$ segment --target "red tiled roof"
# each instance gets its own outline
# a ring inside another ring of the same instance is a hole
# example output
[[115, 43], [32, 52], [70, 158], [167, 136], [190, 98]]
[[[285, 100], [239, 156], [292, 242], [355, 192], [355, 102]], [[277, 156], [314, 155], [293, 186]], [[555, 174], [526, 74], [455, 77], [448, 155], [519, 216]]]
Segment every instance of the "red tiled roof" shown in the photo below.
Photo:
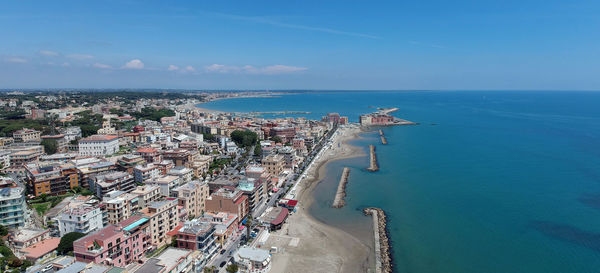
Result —
[[93, 135], [86, 138], [79, 140], [82, 141], [110, 141], [118, 138], [118, 136], [114, 135]]
[[22, 250], [22, 252], [27, 253], [24, 255], [28, 258], [38, 259], [39, 258], [56, 249], [58, 246], [60, 242], [60, 238], [52, 237], [51, 237], [47, 239], [39, 242], [33, 245]]
[[152, 153], [157, 152], [157, 150], [153, 148], [142, 148], [135, 151], [138, 153]]
[[178, 232], [183, 226], [184, 225], [179, 225], [177, 226], [172, 230], [166, 233], [167, 235], [172, 236], [176, 235]]

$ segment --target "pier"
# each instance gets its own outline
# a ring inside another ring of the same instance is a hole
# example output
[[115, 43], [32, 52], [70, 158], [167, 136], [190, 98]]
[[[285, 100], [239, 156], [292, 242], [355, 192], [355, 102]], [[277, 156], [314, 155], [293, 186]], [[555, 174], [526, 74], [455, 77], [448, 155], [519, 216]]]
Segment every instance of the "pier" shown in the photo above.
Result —
[[370, 207], [363, 210], [366, 215], [371, 215], [373, 220], [374, 239], [375, 247], [375, 255], [376, 273], [391, 273], [392, 271], [391, 255], [390, 246], [389, 240], [387, 232], [387, 222], [385, 212], [379, 208]]
[[332, 206], [335, 208], [340, 208], [344, 206], [345, 205], [345, 201], [344, 199], [346, 195], [346, 185], [347, 183], [350, 170], [348, 167], [344, 167], [341, 178], [340, 179], [335, 197]]
[[378, 163], [377, 165], [377, 160], [375, 150], [375, 146], [373, 145], [369, 145], [370, 153], [370, 164], [369, 168], [366, 169], [369, 171], [374, 172], [379, 170]]
[[383, 131], [380, 129], [379, 128], [379, 133], [381, 141], [381, 143], [385, 145], [386, 143], [387, 145], [387, 140], [384, 135]]

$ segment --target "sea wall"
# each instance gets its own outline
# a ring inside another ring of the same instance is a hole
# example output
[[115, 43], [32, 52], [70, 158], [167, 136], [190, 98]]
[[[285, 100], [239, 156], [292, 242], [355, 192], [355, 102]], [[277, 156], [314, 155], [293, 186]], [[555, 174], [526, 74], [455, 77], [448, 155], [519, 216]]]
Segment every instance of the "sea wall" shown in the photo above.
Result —
[[387, 222], [385, 213], [382, 209], [373, 207], [369, 207], [364, 209], [365, 216], [371, 214], [373, 221], [374, 238], [375, 246], [375, 253], [376, 273], [391, 273], [392, 271], [391, 252], [389, 239], [387, 231]]
[[333, 207], [336, 208], [340, 208], [344, 206], [345, 205], [345, 201], [344, 199], [346, 195], [346, 185], [347, 183], [350, 170], [348, 167], [344, 167], [341, 178], [340, 179], [335, 197], [333, 203]]
[[369, 168], [366, 169], [369, 171], [374, 172], [379, 170], [377, 159], [375, 151], [375, 146], [373, 145], [369, 145], [370, 153], [370, 164]]

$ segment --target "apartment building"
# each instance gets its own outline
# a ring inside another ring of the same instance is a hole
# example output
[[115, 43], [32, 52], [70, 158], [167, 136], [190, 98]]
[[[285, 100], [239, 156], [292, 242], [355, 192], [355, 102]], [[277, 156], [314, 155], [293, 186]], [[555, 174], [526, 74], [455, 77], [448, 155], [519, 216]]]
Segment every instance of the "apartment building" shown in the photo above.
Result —
[[112, 191], [105, 195], [102, 202], [105, 206], [106, 211], [108, 219], [108, 223], [113, 224], [117, 224], [122, 221], [128, 218], [140, 209], [139, 202], [139, 196], [132, 193], [128, 193], [121, 191]]
[[196, 250], [202, 253], [203, 260], [210, 260], [220, 247], [216, 244], [215, 229], [215, 225], [209, 222], [205, 222], [198, 219], [194, 219], [185, 222], [181, 228], [175, 233], [176, 245], [177, 247], [187, 249]]
[[59, 233], [61, 237], [68, 233], [73, 232], [88, 233], [103, 228], [103, 216], [100, 208], [89, 205], [84, 205], [77, 207], [64, 210], [57, 218]]
[[28, 164], [25, 168], [26, 180], [29, 186], [33, 191], [34, 195], [38, 196], [42, 194], [46, 194], [57, 195], [66, 193], [67, 191], [79, 185], [79, 178], [77, 170], [72, 163], [60, 164], [52, 163], [47, 165], [39, 164]]
[[150, 239], [147, 232], [148, 228], [149, 220], [141, 216], [135, 215], [117, 225], [110, 225], [92, 233], [73, 242], [74, 255], [77, 261], [88, 263], [93, 262], [93, 263], [109, 265], [119, 267], [124, 267], [128, 265], [142, 260], [143, 255], [150, 245]]
[[285, 165], [285, 161], [283, 155], [276, 154], [272, 154], [267, 156], [262, 159], [262, 165], [270, 175], [275, 176], [279, 176], [280, 174], [283, 170]]
[[24, 195], [24, 189], [20, 187], [8, 187], [0, 189], [0, 224], [8, 228], [18, 228], [24, 226], [25, 222], [24, 215], [25, 217], [26, 205]]
[[148, 206], [151, 202], [159, 201], [162, 197], [159, 186], [148, 185], [144, 185], [142, 186], [137, 186], [135, 190], [131, 192], [133, 194], [138, 196], [138, 203], [140, 208], [144, 208]]
[[39, 143], [41, 140], [41, 132], [36, 130], [27, 128], [23, 128], [23, 129], [13, 132], [13, 138], [15, 142], [35, 142]]
[[236, 215], [240, 219], [244, 219], [249, 212], [248, 197], [239, 190], [235, 188], [229, 187], [224, 187], [219, 189], [210, 195], [207, 199], [205, 203], [206, 211], [211, 212], [223, 212], [232, 213]]
[[160, 176], [161, 174], [160, 168], [156, 165], [151, 163], [150, 164], [140, 165], [135, 166], [133, 169], [134, 179], [136, 183], [143, 183], [147, 181], [151, 180]]
[[136, 151], [135, 154], [138, 155], [142, 156], [147, 163], [157, 163], [162, 161], [162, 157], [158, 150], [153, 148], [141, 148]]
[[182, 166], [178, 166], [171, 168], [167, 173], [167, 175], [176, 176], [180, 178], [181, 183], [186, 183], [192, 181], [194, 175], [192, 169]]
[[141, 210], [140, 212], [150, 220], [149, 233], [151, 236], [151, 241], [152, 245], [159, 247], [171, 242], [167, 235], [167, 233], [174, 229], [178, 225], [179, 214], [177, 208], [177, 200], [173, 199], [174, 200], [167, 200], [150, 203], [148, 207]]
[[90, 187], [97, 197], [102, 200], [105, 195], [110, 192], [116, 190], [126, 192], [132, 192], [135, 188], [135, 183], [132, 175], [128, 173], [124, 172], [115, 171], [93, 177], [90, 182]]
[[209, 187], [207, 183], [198, 181], [193, 181], [176, 188], [174, 191], [177, 194], [178, 204], [184, 208], [187, 217], [194, 217], [199, 216], [203, 214], [205, 210], [205, 201], [209, 195]]

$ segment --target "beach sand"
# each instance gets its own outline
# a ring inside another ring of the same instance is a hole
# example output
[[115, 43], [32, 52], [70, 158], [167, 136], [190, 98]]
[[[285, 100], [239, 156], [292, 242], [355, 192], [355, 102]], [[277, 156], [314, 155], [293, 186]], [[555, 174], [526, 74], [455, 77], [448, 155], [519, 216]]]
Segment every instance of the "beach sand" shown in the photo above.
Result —
[[278, 247], [278, 253], [273, 254], [273, 266], [271, 272], [301, 273], [312, 272], [369, 272], [373, 262], [369, 260], [372, 247], [366, 245], [358, 239], [343, 230], [323, 224], [314, 218], [308, 213], [308, 209], [313, 201], [312, 191], [325, 174], [327, 163], [337, 160], [361, 156], [365, 156], [364, 150], [346, 143], [351, 140], [357, 138], [361, 130], [355, 127], [340, 129], [330, 148], [322, 154], [306, 173], [307, 177], [301, 181], [296, 190], [299, 194], [299, 207], [296, 213], [291, 215], [281, 230], [273, 232], [263, 247], [268, 249], [273, 246]]

